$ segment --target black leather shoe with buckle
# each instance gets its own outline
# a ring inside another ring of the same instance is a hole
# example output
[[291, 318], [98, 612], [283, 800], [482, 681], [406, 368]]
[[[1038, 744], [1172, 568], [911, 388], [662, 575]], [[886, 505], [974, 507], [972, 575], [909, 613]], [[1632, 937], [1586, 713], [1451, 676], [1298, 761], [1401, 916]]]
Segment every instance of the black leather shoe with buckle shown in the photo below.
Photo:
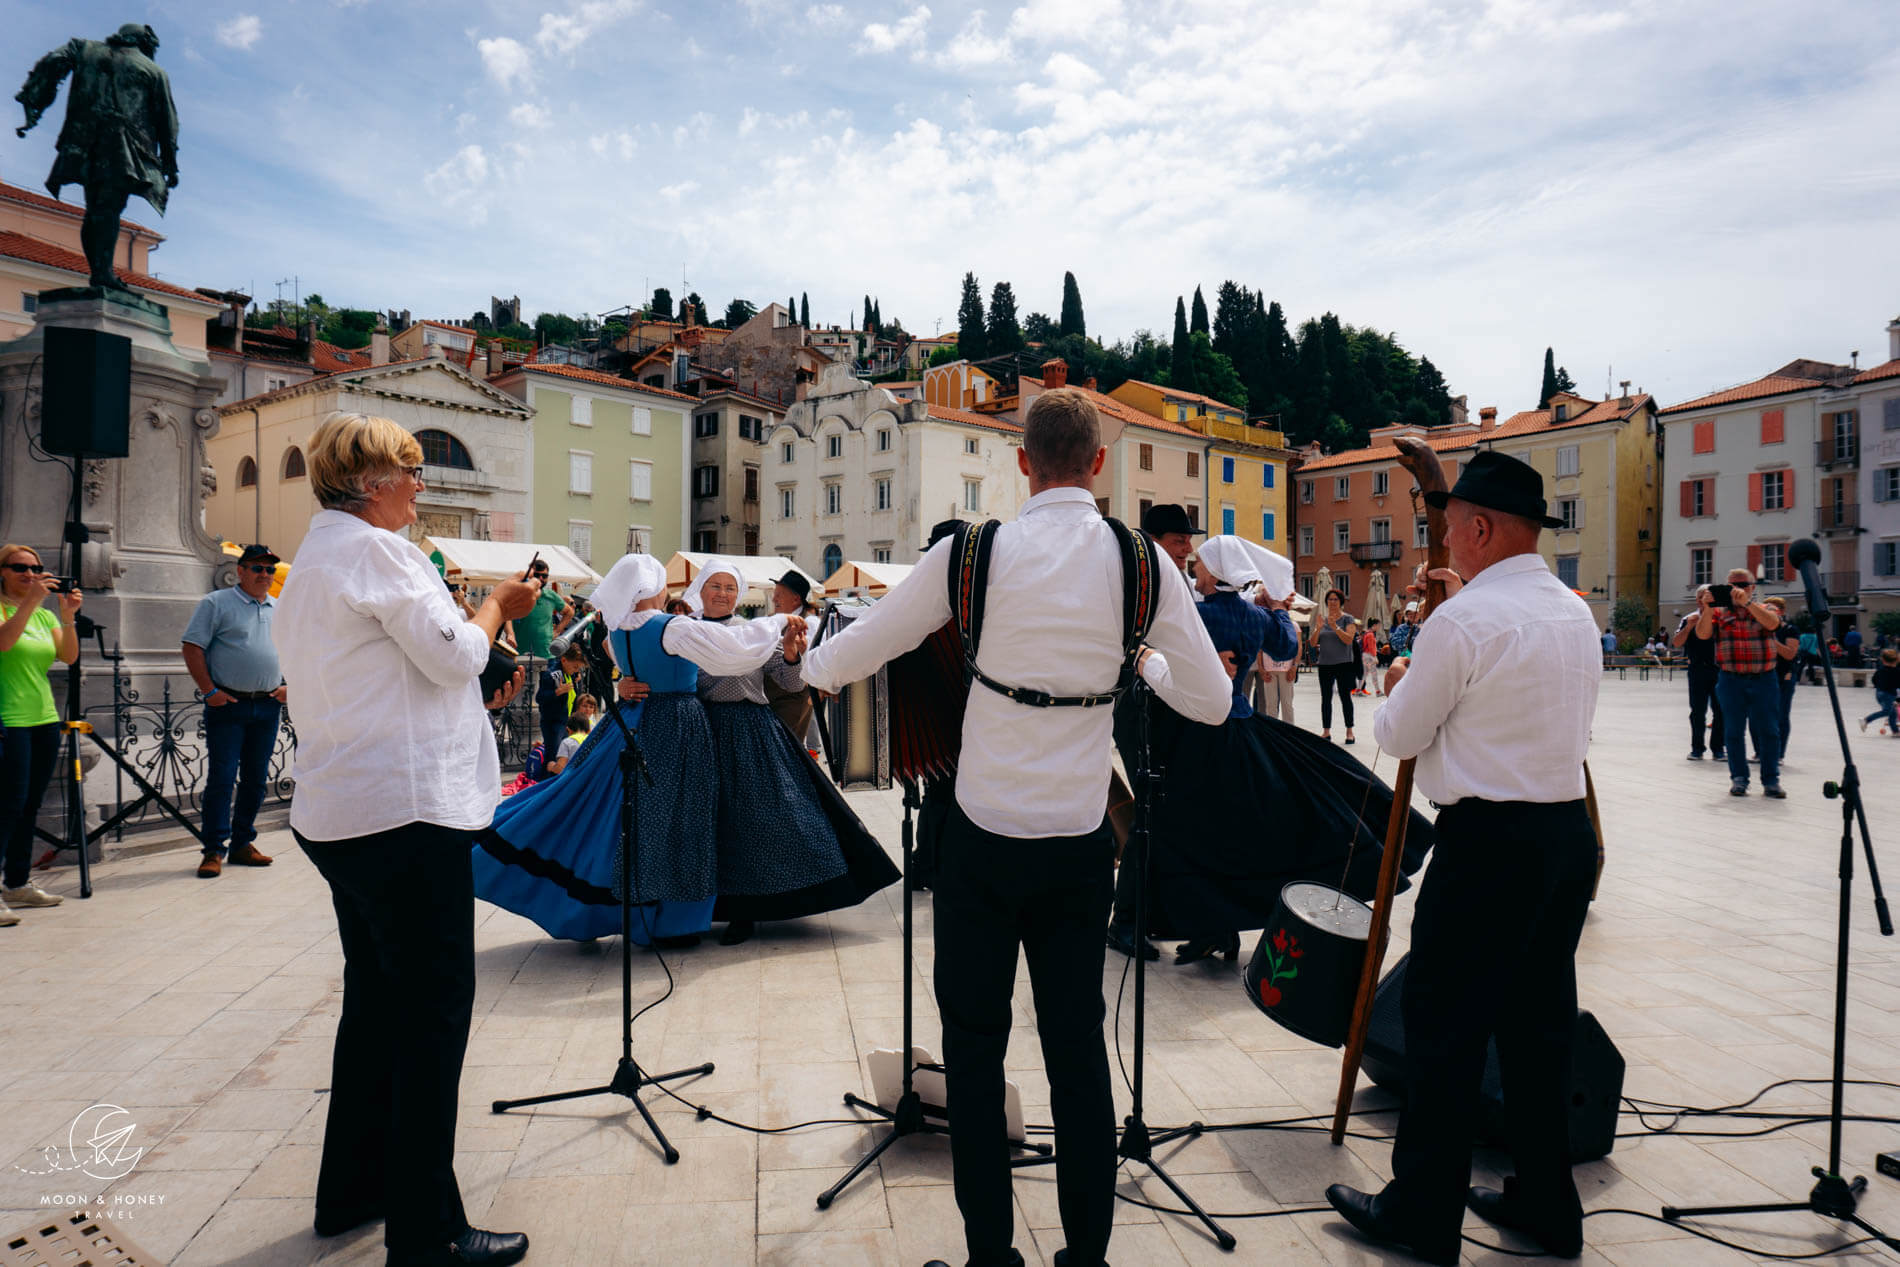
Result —
[[1329, 1186], [1325, 1194], [1328, 1201], [1356, 1231], [1369, 1240], [1398, 1246], [1427, 1262], [1452, 1267], [1459, 1262], [1459, 1242], [1455, 1236], [1449, 1246], [1426, 1246], [1414, 1241], [1408, 1232], [1395, 1224], [1380, 1211], [1378, 1198], [1343, 1184]]
[[1552, 1225], [1552, 1220], [1540, 1220], [1525, 1208], [1517, 1193], [1514, 1178], [1505, 1178], [1503, 1190], [1474, 1186], [1469, 1189], [1466, 1203], [1468, 1208], [1491, 1224], [1513, 1230], [1530, 1238], [1551, 1255], [1564, 1258], [1576, 1258], [1581, 1255], [1583, 1244], [1580, 1218], [1560, 1229]]
[[524, 1259], [529, 1246], [528, 1237], [519, 1233], [497, 1233], [469, 1227], [461, 1236], [444, 1245], [420, 1251], [390, 1252], [386, 1260], [386, 1267], [507, 1267]]

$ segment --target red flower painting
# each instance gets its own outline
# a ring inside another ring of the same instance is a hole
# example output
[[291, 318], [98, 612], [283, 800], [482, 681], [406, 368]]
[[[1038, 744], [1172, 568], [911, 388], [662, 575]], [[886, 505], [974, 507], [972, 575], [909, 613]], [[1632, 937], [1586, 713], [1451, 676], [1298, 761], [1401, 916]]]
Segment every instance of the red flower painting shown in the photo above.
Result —
[[1285, 996], [1278, 983], [1296, 978], [1298, 974], [1297, 960], [1304, 956], [1298, 937], [1289, 933], [1282, 925], [1273, 931], [1269, 940], [1271, 951], [1266, 957], [1268, 971], [1260, 981], [1259, 994], [1262, 1006], [1271, 1009], [1279, 1004]]

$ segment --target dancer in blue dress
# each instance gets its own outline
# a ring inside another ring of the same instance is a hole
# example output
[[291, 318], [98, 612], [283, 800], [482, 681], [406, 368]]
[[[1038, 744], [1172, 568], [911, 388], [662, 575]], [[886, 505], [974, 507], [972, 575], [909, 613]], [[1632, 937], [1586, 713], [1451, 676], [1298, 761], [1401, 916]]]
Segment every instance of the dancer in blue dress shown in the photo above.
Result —
[[[609, 628], [607, 643], [622, 674], [646, 685], [644, 699], [615, 701], [640, 743], [648, 773], [637, 789], [632, 877], [636, 908], [633, 938], [639, 944], [693, 937], [708, 928], [717, 887], [716, 809], [720, 793], [710, 726], [695, 690], [700, 669], [728, 674], [753, 672], [786, 649], [783, 617], [728, 628], [670, 616], [659, 610], [665, 591], [665, 567], [648, 555], [630, 555], [615, 564], [594, 598]], [[492, 825], [479, 835], [474, 857], [475, 895], [529, 918], [555, 937], [584, 941], [620, 930], [620, 754], [626, 744], [619, 726], [603, 718], [558, 778], [533, 785], [503, 802]]]
[[[713, 918], [727, 921], [720, 943], [734, 945], [750, 937], [758, 920], [787, 920], [855, 906], [902, 875], [802, 744], [781, 724], [769, 705], [763, 685], [768, 678], [785, 689], [803, 689], [798, 649], [782, 648], [763, 664], [740, 674], [701, 673], [697, 689], [710, 723], [720, 790], [716, 828], [719, 896]], [[737, 567], [725, 559], [708, 560], [683, 597], [709, 628], [743, 629], [748, 623], [731, 614], [745, 585]]]

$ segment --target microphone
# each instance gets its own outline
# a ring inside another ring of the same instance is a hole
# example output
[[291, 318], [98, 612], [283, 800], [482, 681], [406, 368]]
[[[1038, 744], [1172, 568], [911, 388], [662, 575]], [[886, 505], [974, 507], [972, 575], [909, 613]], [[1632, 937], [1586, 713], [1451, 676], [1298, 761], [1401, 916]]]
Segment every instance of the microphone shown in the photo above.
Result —
[[598, 618], [598, 610], [588, 612], [585, 617], [551, 640], [549, 645], [550, 657], [558, 660], [580, 637], [583, 631]]
[[1811, 614], [1817, 621], [1830, 615], [1824, 585], [1820, 579], [1817, 567], [1821, 557], [1820, 546], [1812, 540], [1804, 538], [1790, 544], [1787, 551], [1787, 561], [1796, 567], [1802, 578], [1807, 606]]

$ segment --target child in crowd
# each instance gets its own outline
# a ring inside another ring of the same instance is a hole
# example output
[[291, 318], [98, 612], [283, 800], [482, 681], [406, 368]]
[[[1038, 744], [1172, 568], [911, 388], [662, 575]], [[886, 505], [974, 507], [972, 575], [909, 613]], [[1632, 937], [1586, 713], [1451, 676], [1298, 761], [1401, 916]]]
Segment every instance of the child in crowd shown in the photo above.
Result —
[[559, 775], [566, 767], [589, 734], [589, 721], [577, 712], [566, 719], [566, 736], [561, 742], [556, 756], [547, 762], [546, 771], [549, 776]]
[[1872, 683], [1879, 708], [1860, 721], [1860, 728], [1864, 733], [1872, 720], [1883, 720], [1882, 734], [1900, 739], [1900, 715], [1896, 715], [1896, 699], [1900, 697], [1900, 651], [1888, 647], [1880, 653], [1880, 666], [1875, 670]]

